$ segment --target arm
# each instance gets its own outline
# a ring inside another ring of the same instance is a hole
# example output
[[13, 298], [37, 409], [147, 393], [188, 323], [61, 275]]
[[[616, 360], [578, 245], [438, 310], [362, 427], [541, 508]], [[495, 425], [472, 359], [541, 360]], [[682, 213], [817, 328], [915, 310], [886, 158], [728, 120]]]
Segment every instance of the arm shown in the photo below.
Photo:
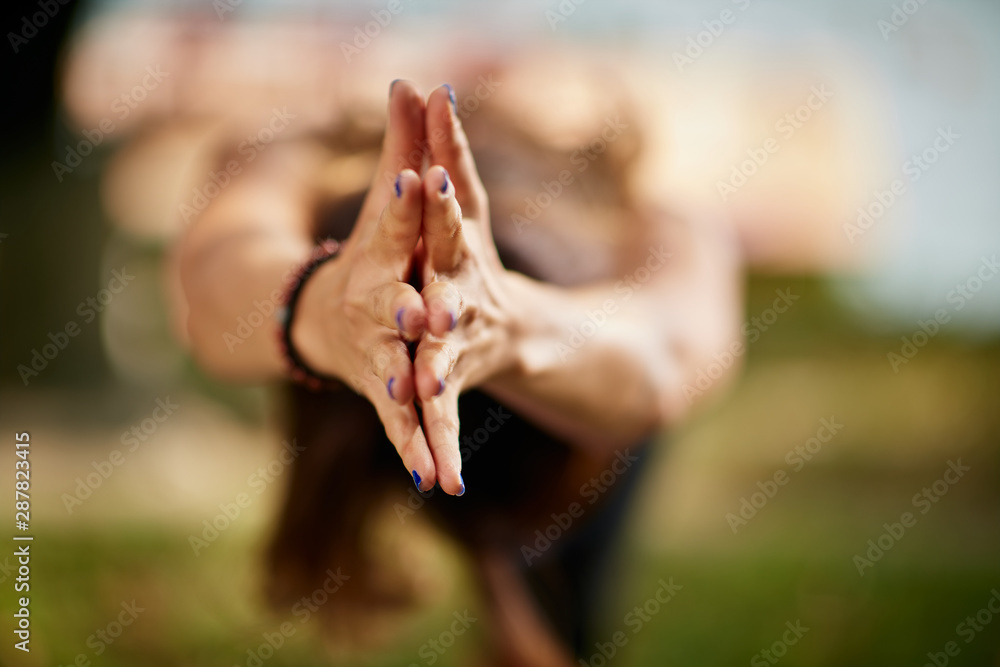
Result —
[[[424, 102], [412, 85], [400, 81], [390, 93], [389, 122], [376, 175], [351, 236], [344, 242], [341, 253], [314, 272], [302, 287], [291, 328], [292, 343], [311, 369], [347, 384], [371, 401], [402, 461], [421, 489], [428, 490], [437, 482], [450, 494], [461, 493], [460, 466], [453, 466], [426, 439], [414, 403], [414, 373], [405, 341], [421, 337], [428, 322], [422, 297], [407, 283], [420, 234], [423, 193], [420, 177], [414, 172], [423, 157], [411, 150], [424, 139]], [[312, 175], [320, 171], [308, 152], [274, 145], [253, 171], [245, 172], [222, 192], [184, 237], [177, 263], [188, 308], [186, 326], [195, 356], [210, 373], [228, 379], [263, 381], [283, 378], [285, 371], [272, 317], [241, 338], [236, 328], [240, 319], [262, 310], [261, 303], [274, 305], [286, 288], [292, 271], [308, 257], [313, 245], [313, 216], [320, 187]]]
[[[311, 196], [304, 173], [307, 168], [293, 146], [274, 146], [252, 170], [245, 171], [224, 190], [186, 232], [181, 242], [176, 259], [187, 307], [185, 326], [193, 354], [204, 369], [218, 378], [239, 381], [271, 381], [283, 377], [285, 369], [274, 328], [274, 313], [280, 306], [281, 297], [295, 268], [307, 259], [313, 246], [311, 226]], [[247, 317], [256, 312], [263, 316], [263, 324], [251, 327]]]
[[[551, 432], [581, 446], [601, 450], [626, 445], [679, 418], [689, 406], [684, 389], [716, 353], [727, 348], [737, 335], [739, 294], [734, 247], [721, 233], [674, 225], [666, 219], [644, 240], [642, 262], [649, 271], [624, 276], [620, 282], [570, 290], [539, 283], [502, 268], [490, 235], [487, 201], [460, 124], [449, 104], [446, 90], [438, 89], [428, 98], [427, 127], [433, 166], [425, 177], [424, 240], [427, 252], [423, 275], [425, 301], [430, 314], [449, 311], [459, 315], [455, 331], [435, 332], [421, 342], [414, 361], [418, 395], [424, 406], [425, 429], [431, 441], [453, 441], [457, 457], [457, 398], [464, 388], [481, 387]], [[573, 329], [591, 332], [575, 341], [570, 335]], [[594, 319], [604, 323], [589, 329], [583, 325]]]
[[[557, 434], [587, 447], [620, 446], [632, 443], [658, 429], [677, 423], [693, 405], [695, 376], [737, 338], [740, 293], [734, 256], [724, 230], [677, 223], [680, 238], [673, 243], [653, 243], [632, 271], [613, 283], [570, 289], [543, 284], [516, 274], [508, 274], [513, 304], [518, 304], [511, 344], [514, 350], [512, 366], [489, 381], [484, 388], [491, 394]], [[728, 378], [720, 378], [712, 389], [722, 386]]]

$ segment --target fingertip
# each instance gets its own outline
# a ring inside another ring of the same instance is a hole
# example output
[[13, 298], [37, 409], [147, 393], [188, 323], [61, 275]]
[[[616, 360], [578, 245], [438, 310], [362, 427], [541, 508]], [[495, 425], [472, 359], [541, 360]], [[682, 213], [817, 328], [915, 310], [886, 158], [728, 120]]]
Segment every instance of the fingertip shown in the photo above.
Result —
[[393, 187], [393, 193], [395, 196], [395, 200], [406, 200], [406, 204], [412, 204], [414, 195], [419, 195], [419, 187], [420, 177], [413, 169], [407, 168], [403, 168], [396, 175]]
[[[423, 196], [419, 177], [413, 169], [405, 168], [398, 172], [391, 182], [387, 206], [380, 215], [378, 224], [379, 234], [377, 239], [387, 244], [390, 254], [408, 256], [419, 237], [423, 206]], [[407, 253], [403, 251], [401, 244], [406, 246]]]
[[457, 122], [458, 118], [457, 111], [457, 99], [453, 87], [449, 84], [445, 83], [434, 89], [428, 97], [426, 105], [428, 110], [433, 116], [433, 120], [442, 123], [448, 123]]
[[437, 281], [427, 286], [421, 293], [426, 305], [428, 325], [428, 330], [437, 337], [443, 337], [455, 329], [462, 313], [463, 304], [461, 295], [453, 283], [446, 281]]
[[412, 341], [419, 339], [428, 328], [428, 319], [422, 300], [408, 298], [407, 301], [413, 301], [405, 306], [399, 307], [396, 312], [395, 321], [397, 330], [404, 339]]
[[412, 378], [404, 373], [399, 373], [391, 377], [386, 385], [387, 393], [392, 401], [400, 405], [405, 405], [409, 403], [413, 400], [414, 388]]
[[466, 489], [463, 478], [459, 470], [443, 472], [438, 482], [442, 489], [448, 494], [454, 496], [460, 496], [464, 494]]
[[431, 305], [429, 309], [427, 328], [435, 336], [442, 337], [454, 330], [457, 323], [457, 314], [446, 305], [443, 300], [435, 300]]
[[444, 202], [454, 195], [455, 190], [452, 184], [452, 180], [446, 168], [440, 165], [433, 165], [428, 170], [424, 178], [425, 188], [425, 196], [428, 201], [432, 201]]
[[432, 489], [433, 489], [436, 483], [433, 471], [425, 472], [422, 476], [417, 469], [411, 469], [411, 477], [415, 486], [420, 493], [426, 493]]
[[425, 492], [433, 488], [437, 482], [437, 471], [435, 463], [422, 429], [418, 428], [404, 449], [408, 453], [404, 458], [404, 464], [407, 460], [410, 464], [407, 468], [418, 491]]
[[457, 114], [457, 101], [456, 96], [454, 90], [450, 84], [446, 83], [442, 85], [447, 91], [448, 97], [451, 104], [452, 113]]
[[397, 78], [390, 82], [388, 97], [390, 104], [398, 99], [401, 99], [408, 103], [415, 102], [419, 102], [422, 109], [424, 105], [424, 99], [414, 82], [404, 78]]
[[444, 381], [441, 377], [435, 376], [428, 368], [428, 372], [418, 372], [416, 382], [416, 388], [417, 394], [422, 401], [426, 402], [430, 401], [439, 396], [443, 389]]

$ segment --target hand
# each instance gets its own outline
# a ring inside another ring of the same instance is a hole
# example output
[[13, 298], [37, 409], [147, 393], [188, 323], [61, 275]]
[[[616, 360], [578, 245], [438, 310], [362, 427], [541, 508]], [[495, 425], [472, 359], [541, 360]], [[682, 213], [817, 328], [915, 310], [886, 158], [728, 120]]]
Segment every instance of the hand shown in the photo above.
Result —
[[423, 229], [417, 257], [423, 288], [421, 292], [427, 315], [427, 332], [419, 342], [414, 362], [416, 397], [422, 404], [424, 430], [434, 455], [439, 478], [445, 491], [456, 493], [456, 488], [446, 486], [460, 470], [458, 399], [461, 392], [480, 384], [511, 367], [516, 317], [507, 288], [507, 274], [502, 266], [490, 230], [488, 198], [478, 174], [467, 139], [454, 110], [449, 87], [439, 87], [429, 96], [426, 109], [426, 127], [431, 165], [423, 179]]
[[[447, 491], [457, 494], [461, 487], [460, 469], [446, 468], [444, 477], [434, 462], [451, 458], [444, 452], [432, 452], [414, 407], [415, 377], [405, 340], [418, 340], [427, 326], [427, 313], [422, 296], [407, 281], [412, 271], [415, 251], [420, 236], [423, 207], [423, 184], [414, 169], [420, 169], [421, 156], [413, 148], [422, 144], [425, 130], [423, 99], [408, 82], [397, 82], [390, 93], [388, 126], [376, 175], [353, 231], [337, 258], [322, 265], [304, 286], [293, 323], [292, 340], [305, 362], [318, 372], [338, 378], [368, 398], [377, 411], [388, 436], [420, 490], [430, 490], [438, 480]], [[385, 174], [395, 174], [401, 164], [405, 166], [394, 181]]]
[[[492, 241], [486, 195], [445, 86], [431, 94], [426, 107], [410, 83], [400, 81], [393, 87], [386, 138], [375, 178], [355, 228], [338, 258], [323, 265], [305, 284], [293, 328], [293, 341], [309, 367], [347, 382], [374, 405], [390, 439], [421, 490], [429, 490], [436, 482], [452, 496], [464, 493], [459, 446], [458, 395], [466, 388], [476, 386], [507, 366], [509, 355], [510, 308], [502, 282], [505, 274]], [[428, 135], [432, 166], [421, 181], [416, 172], [422, 155], [412, 147], [421, 145]], [[416, 263], [424, 288], [420, 294], [406, 282]], [[419, 340], [415, 361], [411, 363], [404, 340]], [[416, 412], [414, 400], [422, 405], [423, 428]], [[393, 182], [391, 176], [399, 165], [405, 166]]]

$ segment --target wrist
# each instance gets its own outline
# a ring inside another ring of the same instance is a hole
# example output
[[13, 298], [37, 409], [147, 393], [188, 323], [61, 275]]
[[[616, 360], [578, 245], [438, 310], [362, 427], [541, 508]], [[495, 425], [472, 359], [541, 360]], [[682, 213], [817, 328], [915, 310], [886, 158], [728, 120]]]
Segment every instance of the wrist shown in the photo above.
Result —
[[315, 248], [309, 259], [301, 265], [287, 287], [284, 306], [284, 315], [279, 331], [288, 374], [292, 380], [317, 390], [336, 383], [336, 370], [328, 337], [324, 329], [330, 318], [335, 295], [343, 292], [336, 291], [335, 282], [340, 273], [337, 258], [340, 246], [335, 242], [323, 242]]
[[549, 334], [549, 321], [544, 304], [544, 286], [522, 274], [506, 270], [503, 278], [508, 298], [508, 306], [504, 326], [504, 343], [500, 367], [487, 384], [505, 385], [537, 373], [548, 363], [545, 359], [546, 351], [554, 349], [550, 342], [555, 338]]

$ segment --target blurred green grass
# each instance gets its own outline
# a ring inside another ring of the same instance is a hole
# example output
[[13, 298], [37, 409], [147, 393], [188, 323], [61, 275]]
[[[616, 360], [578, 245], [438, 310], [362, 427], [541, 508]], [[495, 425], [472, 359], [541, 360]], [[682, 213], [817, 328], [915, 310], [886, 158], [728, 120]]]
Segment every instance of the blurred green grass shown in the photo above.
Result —
[[[781, 638], [786, 623], [800, 621], [810, 631], [779, 660], [784, 665], [837, 666], [922, 665], [949, 641], [957, 641], [962, 652], [949, 663], [967, 667], [1000, 665], [1000, 614], [969, 645], [956, 635], [956, 625], [983, 608], [1000, 582], [1000, 470], [996, 447], [1000, 430], [1000, 345], [958, 342], [943, 331], [899, 374], [893, 374], [884, 356], [899, 340], [864, 331], [852, 324], [816, 279], [754, 276], [749, 284], [747, 313], [758, 313], [772, 301], [774, 289], [791, 286], [803, 299], [748, 351], [744, 377], [731, 394], [672, 437], [661, 448], [641, 496], [614, 605], [605, 610], [608, 640], [615, 630], [625, 630], [630, 642], [608, 665], [747, 665], [757, 653]], [[453, 610], [478, 605], [466, 581], [405, 629], [399, 641], [367, 660], [332, 661], [324, 648], [320, 628], [266, 612], [260, 596], [260, 553], [265, 533], [230, 530], [200, 556], [192, 559], [186, 532], [152, 520], [142, 523], [37, 522], [33, 599], [35, 640], [47, 655], [24, 665], [69, 665], [80, 652], [108, 667], [246, 665], [248, 649], [260, 647], [263, 635], [289, 619], [297, 631], [264, 665], [429, 665], [418, 648], [448, 625]], [[722, 516], [779, 467], [786, 442], [800, 443], [828, 411], [844, 417], [847, 427], [735, 536]], [[961, 457], [973, 469], [861, 578], [851, 559], [904, 511], [912, 511], [911, 496], [941, 476], [948, 459]], [[658, 472], [696, 473], [719, 476], [719, 506], [666, 508], [674, 499]], [[147, 610], [97, 659], [86, 639], [115, 618], [122, 602], [134, 599]], [[671, 578], [684, 589], [636, 634], [624, 622], [625, 613], [649, 599], [661, 578]], [[485, 628], [475, 626], [435, 663], [442, 666], [475, 664]], [[777, 455], [761, 454], [762, 446], [775, 439]], [[13, 600], [5, 596], [0, 613], [13, 613]]]

